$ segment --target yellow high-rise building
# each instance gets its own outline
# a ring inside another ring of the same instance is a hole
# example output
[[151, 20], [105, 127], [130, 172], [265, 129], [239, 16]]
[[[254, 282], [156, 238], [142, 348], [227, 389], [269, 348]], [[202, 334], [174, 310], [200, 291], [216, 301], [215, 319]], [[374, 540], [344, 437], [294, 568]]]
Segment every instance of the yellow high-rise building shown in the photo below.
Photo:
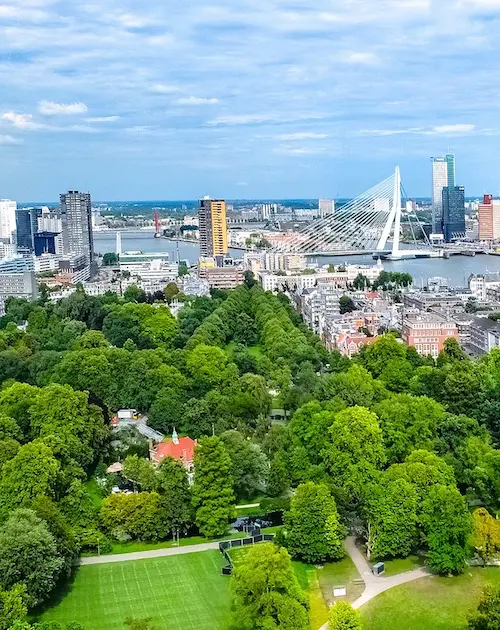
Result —
[[226, 204], [224, 200], [214, 200], [207, 197], [200, 201], [199, 216], [200, 248], [200, 255], [205, 257], [222, 256], [228, 254], [228, 241], [226, 211]]

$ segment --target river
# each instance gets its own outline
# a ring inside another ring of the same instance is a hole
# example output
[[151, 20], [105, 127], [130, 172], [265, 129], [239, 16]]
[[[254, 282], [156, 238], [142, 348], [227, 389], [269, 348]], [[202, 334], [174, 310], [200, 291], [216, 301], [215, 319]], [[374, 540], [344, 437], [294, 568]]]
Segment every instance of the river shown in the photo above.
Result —
[[[415, 285], [425, 284], [429, 277], [439, 276], [447, 278], [450, 286], [459, 287], [467, 286], [467, 280], [470, 274], [500, 271], [500, 256], [478, 255], [476, 257], [456, 256], [446, 259], [421, 259], [397, 261], [384, 261], [384, 268], [388, 271], [408, 272], [413, 276]], [[195, 264], [199, 256], [199, 248], [198, 243], [176, 242], [165, 239], [154, 239], [153, 232], [145, 231], [121, 231], [122, 251], [167, 252], [172, 261], [177, 260], [177, 244], [181, 260], [186, 260], [191, 264]], [[116, 232], [94, 232], [94, 239], [95, 252], [102, 254], [115, 251]], [[346, 262], [352, 264], [374, 264], [372, 257], [368, 255], [341, 257], [323, 257], [316, 259], [319, 264], [338, 264]], [[240, 250], [231, 250], [230, 254], [236, 258], [241, 258], [244, 253]]]

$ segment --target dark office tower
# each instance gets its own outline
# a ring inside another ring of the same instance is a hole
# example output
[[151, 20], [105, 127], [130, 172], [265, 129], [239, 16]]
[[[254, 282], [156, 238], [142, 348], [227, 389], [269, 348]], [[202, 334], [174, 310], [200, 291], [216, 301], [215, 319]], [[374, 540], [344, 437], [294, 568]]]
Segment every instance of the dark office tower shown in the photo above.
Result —
[[70, 253], [84, 255], [88, 258], [88, 263], [92, 262], [94, 252], [93, 243], [92, 218], [92, 209], [90, 193], [81, 193], [77, 191], [69, 191], [68, 193], [60, 195], [60, 208], [62, 221], [63, 235], [63, 243], [65, 255]]
[[33, 251], [34, 247], [34, 235], [38, 230], [38, 218], [42, 216], [42, 208], [18, 208], [16, 211], [16, 217], [17, 247], [26, 250]]
[[447, 186], [451, 188], [455, 187], [455, 156], [451, 154], [447, 154], [445, 158], [447, 165]]
[[464, 238], [466, 229], [465, 224], [465, 191], [463, 186], [456, 186], [452, 187], [448, 186], [443, 188], [442, 198], [443, 210], [443, 232], [445, 239], [448, 243], [461, 238]]

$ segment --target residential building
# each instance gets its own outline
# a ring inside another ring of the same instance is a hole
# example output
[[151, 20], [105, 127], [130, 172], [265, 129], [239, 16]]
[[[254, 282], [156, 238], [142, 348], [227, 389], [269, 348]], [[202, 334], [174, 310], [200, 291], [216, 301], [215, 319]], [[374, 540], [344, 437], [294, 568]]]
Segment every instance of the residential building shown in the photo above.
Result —
[[87, 254], [70, 254], [59, 259], [59, 270], [55, 277], [56, 283], [63, 285], [83, 283], [90, 279], [90, 266]]
[[448, 186], [443, 188], [442, 195], [442, 221], [444, 238], [447, 243], [464, 238], [466, 230], [465, 221], [465, 190], [463, 186]]
[[494, 348], [500, 347], [500, 322], [493, 321], [486, 317], [477, 317], [470, 326], [470, 340], [469, 345], [475, 354], [482, 355], [487, 353]]
[[493, 272], [486, 274], [470, 274], [468, 281], [468, 285], [471, 292], [471, 296], [482, 302], [486, 301], [488, 299], [495, 299], [495, 297], [489, 297], [489, 293], [500, 288], [500, 272]]
[[333, 215], [335, 211], [335, 201], [330, 199], [319, 199], [319, 217], [322, 218]]
[[153, 463], [160, 464], [166, 457], [170, 457], [182, 463], [187, 472], [189, 482], [192, 483], [194, 474], [194, 455], [198, 440], [194, 440], [189, 437], [179, 437], [174, 427], [172, 438], [166, 438], [155, 446], [153, 442], [150, 442], [150, 458]]
[[16, 217], [17, 205], [16, 201], [5, 199], [0, 199], [0, 240], [7, 244], [15, 244], [16, 230]]
[[422, 313], [418, 314], [408, 314], [403, 318], [402, 338], [409, 346], [413, 346], [419, 354], [425, 356], [430, 355], [434, 358], [437, 358], [439, 354], [444, 348], [444, 342], [450, 338], [459, 339], [458, 329], [455, 322], [436, 314], [430, 313]]
[[456, 306], [462, 306], [472, 294], [466, 290], [457, 291], [455, 290], [450, 290], [445, 292], [428, 292], [422, 291], [407, 293], [403, 294], [403, 304], [406, 309], [415, 309], [419, 311], [426, 311], [430, 308], [435, 306], [452, 308]]
[[226, 266], [220, 267], [215, 265], [210, 265], [200, 259], [200, 262], [198, 270], [199, 278], [207, 282], [210, 288], [217, 289], [232, 289], [244, 283], [244, 270], [242, 267], [232, 266]]
[[317, 334], [321, 335], [325, 322], [335, 316], [340, 314], [340, 306], [339, 302], [344, 292], [338, 289], [333, 285], [323, 284], [313, 288], [307, 288], [295, 294], [294, 299], [297, 309], [302, 315], [306, 324]]
[[484, 241], [495, 241], [500, 240], [500, 200], [494, 199], [492, 195], [484, 195], [483, 202], [478, 207], [479, 233], [479, 240]]
[[89, 266], [92, 262], [94, 253], [92, 222], [92, 210], [91, 197], [90, 193], [81, 193], [77, 191], [70, 191], [60, 195], [60, 208], [62, 223], [62, 229], [65, 254], [85, 255]]
[[17, 208], [16, 213], [16, 240], [18, 248], [23, 249], [30, 252], [34, 251], [34, 236], [38, 231], [38, 218], [42, 216], [42, 208]]
[[210, 286], [208, 282], [196, 276], [192, 275], [187, 275], [182, 278], [182, 293], [189, 296], [197, 296], [195, 297], [210, 296]]
[[5, 259], [0, 261], [0, 298], [3, 302], [7, 297], [12, 297], [28, 299], [36, 299], [38, 294], [37, 285], [32, 258], [26, 258], [19, 255], [14, 257]]
[[214, 200], [207, 197], [200, 201], [199, 214], [200, 252], [201, 256], [225, 256], [228, 252], [227, 218], [226, 217], [226, 204], [224, 200]]

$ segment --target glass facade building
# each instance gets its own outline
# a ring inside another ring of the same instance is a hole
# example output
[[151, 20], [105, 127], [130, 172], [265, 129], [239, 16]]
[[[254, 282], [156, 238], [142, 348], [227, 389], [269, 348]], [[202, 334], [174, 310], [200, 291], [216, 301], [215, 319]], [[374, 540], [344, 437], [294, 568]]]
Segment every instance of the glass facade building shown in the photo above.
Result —
[[464, 238], [466, 229], [465, 222], [465, 190], [463, 186], [456, 186], [452, 187], [448, 186], [443, 188], [442, 196], [443, 216], [443, 232], [445, 239], [448, 243], [461, 238]]

